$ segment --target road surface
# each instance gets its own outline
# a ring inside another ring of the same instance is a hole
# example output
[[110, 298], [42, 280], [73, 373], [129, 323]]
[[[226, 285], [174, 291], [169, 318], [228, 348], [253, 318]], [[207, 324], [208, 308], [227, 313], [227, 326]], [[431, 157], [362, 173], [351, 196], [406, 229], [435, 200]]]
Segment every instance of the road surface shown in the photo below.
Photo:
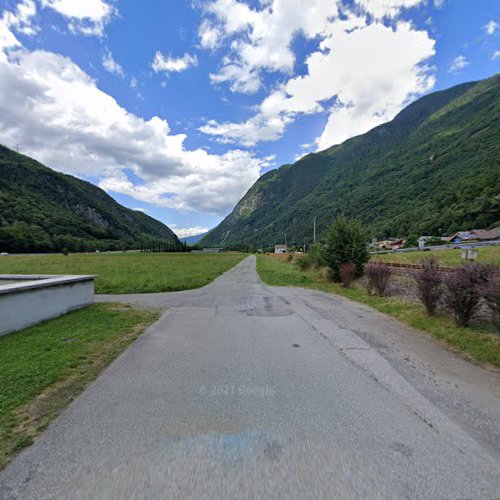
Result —
[[500, 376], [469, 363], [424, 336], [362, 305], [316, 291], [263, 286], [255, 271], [255, 257], [250, 257], [205, 288], [188, 292], [127, 296], [101, 296], [99, 300], [151, 304], [165, 308], [165, 314], [100, 376], [48, 429], [34, 445], [20, 454], [0, 475], [1, 498], [43, 499], [48, 498], [94, 499], [131, 498], [347, 498], [500, 499]]

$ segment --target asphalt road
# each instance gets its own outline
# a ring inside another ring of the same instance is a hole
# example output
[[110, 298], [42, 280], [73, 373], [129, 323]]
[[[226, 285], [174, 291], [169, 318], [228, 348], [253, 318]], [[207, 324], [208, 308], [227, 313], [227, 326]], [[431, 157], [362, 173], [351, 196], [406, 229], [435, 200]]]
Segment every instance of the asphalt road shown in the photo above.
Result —
[[255, 257], [250, 257], [207, 287], [189, 292], [127, 296], [101, 296], [99, 300], [151, 304], [167, 308], [164, 316], [106, 370], [39, 438], [0, 474], [0, 498], [44, 499], [49, 498], [93, 499], [132, 498], [351, 498], [500, 499], [500, 376], [469, 363], [424, 336], [364, 306], [315, 291], [263, 286], [255, 271]]

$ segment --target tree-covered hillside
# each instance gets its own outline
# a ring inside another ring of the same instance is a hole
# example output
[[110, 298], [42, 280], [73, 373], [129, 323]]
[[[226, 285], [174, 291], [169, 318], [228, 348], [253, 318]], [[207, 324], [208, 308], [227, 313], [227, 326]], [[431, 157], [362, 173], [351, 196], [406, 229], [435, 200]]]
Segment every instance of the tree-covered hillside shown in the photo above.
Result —
[[252, 187], [227, 218], [202, 240], [200, 244], [232, 246], [238, 243], [265, 246], [284, 241], [285, 232], [289, 241], [312, 241], [313, 217], [317, 218], [318, 235], [340, 214], [361, 219], [374, 237], [432, 234], [438, 235], [468, 228], [486, 228], [500, 223], [500, 74], [489, 79], [461, 85], [428, 95], [414, 102], [397, 115], [392, 121], [322, 152], [305, 156], [297, 162], [266, 173]]
[[154, 242], [166, 245], [180, 245], [177, 237], [166, 225], [142, 213], [123, 207], [98, 187], [74, 177], [56, 172], [25, 156], [0, 146], [0, 252], [37, 252], [60, 251], [64, 249], [71, 251], [88, 251], [139, 248], [141, 244]]

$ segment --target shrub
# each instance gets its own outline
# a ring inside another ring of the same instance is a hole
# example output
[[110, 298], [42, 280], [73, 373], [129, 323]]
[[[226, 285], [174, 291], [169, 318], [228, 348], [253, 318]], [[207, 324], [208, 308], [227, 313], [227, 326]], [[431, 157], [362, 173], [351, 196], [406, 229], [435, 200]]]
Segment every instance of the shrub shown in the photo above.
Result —
[[363, 273], [364, 265], [369, 259], [367, 244], [368, 236], [361, 223], [355, 219], [351, 219], [341, 216], [336, 219], [329, 229], [324, 245], [321, 249], [321, 257], [325, 264], [330, 268], [331, 276], [334, 281], [340, 281], [340, 265], [346, 263], [352, 264], [356, 270], [356, 276], [360, 277]]
[[487, 284], [483, 287], [482, 294], [489, 309], [491, 313], [491, 322], [500, 333], [500, 274], [496, 273], [493, 273], [490, 278]]
[[414, 272], [413, 276], [417, 286], [417, 293], [420, 300], [424, 306], [429, 316], [433, 316], [439, 303], [442, 293], [442, 278], [441, 273], [437, 259], [435, 257], [431, 257], [422, 261], [418, 270]]
[[290, 262], [292, 262], [293, 258], [294, 257], [292, 253], [288, 253], [287, 257], [287, 261]]
[[463, 265], [444, 279], [446, 290], [444, 296], [444, 302], [446, 306], [452, 313], [457, 326], [463, 327], [467, 326], [478, 310], [480, 306], [481, 297], [485, 286], [488, 282], [490, 271], [486, 266], [481, 264], [470, 263]]
[[321, 245], [317, 243], [310, 245], [307, 255], [309, 255], [311, 259], [312, 265], [312, 266], [319, 267], [326, 265], [326, 264], [323, 259], [322, 250]]
[[299, 257], [296, 261], [296, 263], [301, 270], [304, 271], [312, 267], [313, 267], [314, 263], [312, 256], [309, 254], [304, 254]]
[[384, 296], [386, 292], [392, 273], [392, 269], [387, 265], [382, 262], [370, 262], [365, 267], [365, 271], [367, 278], [367, 282], [366, 287], [369, 294], [372, 295], [374, 291], [380, 297]]
[[348, 263], [344, 263], [339, 266], [339, 273], [342, 284], [345, 288], [349, 288], [356, 275], [356, 268], [352, 264]]
[[66, 247], [62, 249], [62, 253], [64, 256], [68, 256], [69, 255], [69, 251]]

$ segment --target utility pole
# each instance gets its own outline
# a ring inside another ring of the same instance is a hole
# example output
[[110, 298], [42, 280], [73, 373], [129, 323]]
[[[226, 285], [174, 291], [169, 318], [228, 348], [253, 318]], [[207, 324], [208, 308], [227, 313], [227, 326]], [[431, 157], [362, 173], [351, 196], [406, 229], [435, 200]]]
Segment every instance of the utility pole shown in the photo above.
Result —
[[287, 245], [287, 236], [285, 232], [285, 245]]
[[313, 241], [315, 245], [316, 242], [316, 217], [314, 217], [313, 222], [314, 227], [313, 236]]

